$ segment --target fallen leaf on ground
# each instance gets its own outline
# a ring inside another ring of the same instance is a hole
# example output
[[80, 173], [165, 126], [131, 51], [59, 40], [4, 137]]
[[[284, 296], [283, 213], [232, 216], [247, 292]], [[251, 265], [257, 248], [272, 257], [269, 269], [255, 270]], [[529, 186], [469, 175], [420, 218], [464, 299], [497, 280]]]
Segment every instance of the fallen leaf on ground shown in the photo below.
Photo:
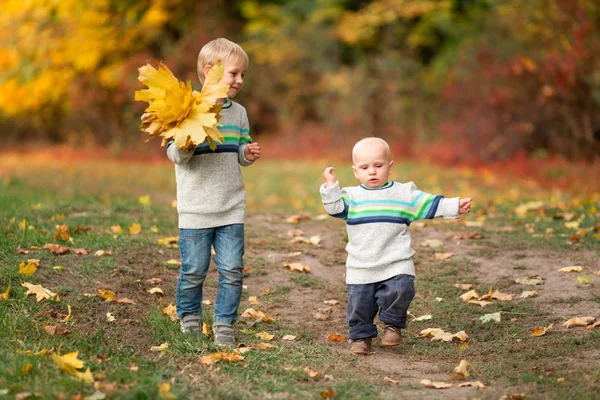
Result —
[[111, 230], [113, 234], [117, 235], [122, 234], [122, 230], [121, 226], [117, 225], [113, 225], [112, 227], [111, 225]]
[[311, 218], [307, 215], [301, 214], [297, 214], [289, 217], [285, 220], [288, 223], [297, 223], [302, 220], [307, 220]]
[[499, 322], [501, 321], [501, 312], [495, 312], [497, 313], [493, 313], [482, 315], [484, 316], [479, 317], [479, 320], [483, 323], [492, 322], [490, 321]]
[[97, 250], [94, 254], [94, 256], [101, 257], [99, 256], [112, 255], [112, 252], [107, 250]]
[[171, 390], [171, 384], [168, 382], [163, 382], [159, 384], [158, 385], [158, 390], [159, 398], [162, 399], [175, 399], [178, 397], [172, 393]]
[[0, 293], [0, 300], [7, 300], [10, 292], [10, 284], [8, 284], [8, 286], [5, 292]]
[[321, 391], [320, 393], [320, 397], [324, 399], [334, 398], [336, 395], [336, 394], [331, 387], [330, 388], [329, 386], [327, 391]]
[[274, 320], [274, 319], [266, 315], [261, 311], [260, 310], [256, 310], [253, 308], [248, 308], [242, 313], [241, 317], [244, 318], [251, 318], [264, 322], [270, 322]]
[[462, 290], [468, 290], [474, 285], [470, 284], [464, 284], [456, 283], [452, 286], [458, 288]]
[[451, 383], [439, 382], [434, 382], [428, 379], [424, 379], [420, 382], [424, 387], [428, 388], [443, 389], [451, 388], [453, 386]]
[[509, 394], [506, 394], [500, 397], [499, 400], [521, 400], [526, 398], [526, 394], [524, 393], [513, 393]]
[[260, 303], [257, 297], [255, 296], [250, 296], [248, 299], [249, 303], [253, 305], [260, 305]]
[[173, 236], [171, 237], [165, 237], [157, 239], [157, 243], [160, 244], [169, 245], [173, 245], [178, 244], [179, 240], [179, 237], [177, 236]]
[[94, 383], [94, 378], [92, 373], [89, 367], [88, 367], [86, 371], [82, 372], [76, 371], [74, 373], [77, 378], [87, 384], [90, 384]]
[[297, 336], [295, 335], [286, 335], [282, 337], [282, 340], [292, 341], [296, 339]]
[[329, 335], [328, 335], [327, 339], [330, 341], [339, 342], [341, 342], [345, 340], [345, 337], [336, 333], [334, 333]]
[[512, 301], [513, 297], [513, 295], [511, 294], [502, 293], [497, 290], [493, 293], [492, 292], [491, 298], [493, 299], [505, 301]]
[[231, 353], [219, 352], [206, 355], [201, 358], [201, 363], [207, 365], [211, 365], [217, 362], [221, 361], [225, 361], [234, 363], [241, 361], [246, 358], [240, 355], [237, 351]]
[[592, 283], [593, 281], [590, 277], [584, 276], [580, 276], [577, 278], [578, 282], [583, 283]]
[[131, 304], [133, 305], [137, 303], [129, 298], [121, 297], [116, 300], [116, 303], [123, 304]]
[[258, 343], [257, 346], [260, 350], [270, 350], [276, 347], [275, 345], [267, 343]]
[[99, 297], [106, 301], [115, 301], [116, 299], [116, 294], [113, 292], [109, 290], [103, 289], [98, 289], [97, 291], [99, 295]]
[[74, 254], [85, 255], [89, 254], [88, 253], [88, 251], [84, 248], [74, 248], [70, 249]]
[[258, 338], [262, 340], [270, 341], [271, 340], [274, 338], [274, 335], [269, 333], [265, 331], [263, 331], [256, 334], [254, 335]]
[[545, 335], [547, 331], [551, 329], [553, 325], [552, 322], [549, 326], [545, 327], [535, 327], [531, 335], [532, 336], [536, 337]]
[[67, 241], [69, 238], [69, 229], [67, 225], [65, 224], [61, 224], [63, 225], [56, 225], [56, 233], [54, 237], [54, 240], [58, 240]]
[[468, 369], [471, 365], [465, 360], [461, 360], [458, 366], [454, 368], [454, 372], [456, 373], [456, 377], [459, 378], [468, 377], [469, 375]]
[[478, 293], [474, 289], [468, 292], [467, 292], [460, 296], [459, 297], [462, 301], [467, 302], [472, 299], [474, 298], [478, 298], [480, 297]]
[[307, 272], [311, 272], [311, 267], [303, 265], [300, 263], [288, 263], [283, 265], [284, 267], [288, 268], [292, 271]]
[[132, 223], [129, 227], [129, 233], [132, 235], [138, 235], [141, 231], [141, 225], [136, 223]]
[[443, 242], [439, 240], [435, 239], [427, 239], [421, 243], [421, 246], [426, 247], [435, 248], [443, 246]]
[[409, 322], [418, 322], [427, 321], [432, 319], [432, 315], [422, 315], [424, 316], [416, 317]]
[[107, 320], [110, 322], [116, 321], [115, 320], [115, 318], [113, 314], [109, 312], [107, 312], [106, 315]]
[[26, 287], [28, 290], [25, 295], [29, 295], [36, 294], [36, 303], [46, 299], [52, 299], [59, 302], [60, 298], [59, 295], [45, 288], [41, 285], [34, 285], [27, 282], [23, 282], [20, 286]]
[[580, 266], [567, 266], [569, 267], [564, 267], [559, 269], [558, 272], [564, 273], [577, 272], [581, 272], [583, 268]]
[[600, 321], [598, 321], [594, 322], [594, 323], [587, 326], [586, 329], [592, 329], [598, 327], [600, 327]]
[[333, 300], [326, 300], [322, 302], [325, 304], [331, 305], [335, 305], [339, 304], [339, 301], [335, 300], [331, 299]]
[[157, 287], [153, 287], [155, 288], [148, 289], [147, 292], [151, 294], [163, 295], [164, 297], [164, 292], [161, 288]]
[[62, 355], [62, 356], [56, 353], [51, 353], [52, 359], [57, 366], [64, 371], [68, 373], [75, 373], [79, 369], [83, 368], [84, 362], [78, 359], [78, 351], [73, 352], [69, 353]]
[[68, 247], [61, 246], [57, 244], [45, 244], [42, 248], [47, 249], [53, 253], [59, 255], [65, 254], [71, 251]]
[[168, 348], [168, 343], [166, 342], [158, 346], [153, 346], [149, 349], [154, 352], [160, 351], [164, 351], [163, 352], [167, 350]]
[[570, 328], [576, 326], [586, 326], [596, 321], [596, 318], [591, 316], [587, 316], [583, 317], [574, 317], [561, 324], [567, 328]]
[[489, 301], [472, 300], [468, 301], [468, 304], [478, 305], [482, 307], [484, 307], [493, 303], [490, 301]]
[[42, 326], [46, 332], [47, 333], [52, 336], [64, 336], [72, 333], [71, 332], [71, 331], [61, 326], [48, 325], [47, 323], [43, 323]]
[[450, 258], [454, 255], [454, 253], [448, 252], [446, 253], [434, 253], [434, 259], [437, 260], [446, 260]]
[[309, 367], [305, 367], [304, 369], [311, 378], [317, 378], [322, 376], [324, 372], [320, 371], [315, 371], [311, 368]]
[[23, 262], [20, 263], [19, 268], [19, 274], [22, 275], [27, 276], [31, 276], [37, 271], [37, 267], [36, 264], [28, 261], [27, 263]]
[[537, 296], [537, 291], [523, 291], [519, 297], [520, 298], [525, 298]]
[[394, 384], [398, 384], [401, 382], [396, 380], [395, 380], [386, 376], [383, 380], [388, 383]]

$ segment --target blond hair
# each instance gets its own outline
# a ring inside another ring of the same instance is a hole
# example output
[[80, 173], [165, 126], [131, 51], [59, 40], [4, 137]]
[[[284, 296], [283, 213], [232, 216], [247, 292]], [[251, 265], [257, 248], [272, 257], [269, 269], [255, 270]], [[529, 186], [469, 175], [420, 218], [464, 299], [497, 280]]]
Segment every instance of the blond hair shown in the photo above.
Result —
[[234, 57], [244, 62], [246, 67], [249, 65], [249, 59], [247, 53], [237, 44], [225, 38], [219, 38], [209, 42], [203, 46], [198, 55], [197, 64], [197, 72], [201, 83], [204, 84], [204, 68], [208, 65], [212, 65], [218, 61], [223, 61], [230, 57]]

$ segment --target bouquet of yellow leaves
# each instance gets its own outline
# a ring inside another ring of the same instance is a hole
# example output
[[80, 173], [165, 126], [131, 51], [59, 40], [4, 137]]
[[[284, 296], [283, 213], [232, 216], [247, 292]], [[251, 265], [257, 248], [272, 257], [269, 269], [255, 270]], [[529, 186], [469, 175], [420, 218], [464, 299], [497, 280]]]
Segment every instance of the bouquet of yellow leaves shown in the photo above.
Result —
[[230, 85], [221, 82], [224, 72], [224, 67], [218, 62], [213, 65], [207, 75], [201, 92], [194, 91], [189, 80], [185, 83], [178, 80], [164, 63], [156, 61], [157, 69], [149, 63], [139, 68], [138, 80], [149, 88], [135, 92], [135, 100], [149, 102], [142, 119], [140, 129], [149, 135], [148, 140], [158, 136], [162, 136], [162, 146], [172, 140], [177, 147], [186, 150], [191, 150], [204, 141], [208, 141], [211, 149], [217, 148], [215, 142], [223, 142], [222, 136], [217, 128], [222, 104], [217, 104], [217, 100], [225, 98]]

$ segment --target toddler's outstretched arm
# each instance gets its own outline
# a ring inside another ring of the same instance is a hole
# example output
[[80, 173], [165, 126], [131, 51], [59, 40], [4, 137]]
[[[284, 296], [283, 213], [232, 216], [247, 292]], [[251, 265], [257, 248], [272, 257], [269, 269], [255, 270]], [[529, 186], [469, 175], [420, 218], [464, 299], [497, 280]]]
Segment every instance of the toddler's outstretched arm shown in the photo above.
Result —
[[328, 167], [323, 171], [323, 176], [325, 180], [325, 186], [328, 187], [334, 185], [337, 180], [336, 176], [335, 175], [335, 168], [333, 167]]

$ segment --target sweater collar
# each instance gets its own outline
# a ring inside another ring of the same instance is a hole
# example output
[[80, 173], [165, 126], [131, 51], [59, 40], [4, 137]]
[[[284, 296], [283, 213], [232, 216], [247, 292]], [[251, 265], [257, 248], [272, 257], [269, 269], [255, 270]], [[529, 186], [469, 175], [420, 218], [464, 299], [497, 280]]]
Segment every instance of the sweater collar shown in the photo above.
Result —
[[232, 101], [230, 98], [226, 98], [225, 102], [223, 104], [222, 109], [226, 109], [231, 107], [233, 102]]
[[360, 184], [360, 187], [366, 190], [379, 190], [386, 189], [392, 186], [393, 186], [393, 181], [387, 181], [383, 186], [376, 188], [369, 188], [365, 186], [362, 184]]

